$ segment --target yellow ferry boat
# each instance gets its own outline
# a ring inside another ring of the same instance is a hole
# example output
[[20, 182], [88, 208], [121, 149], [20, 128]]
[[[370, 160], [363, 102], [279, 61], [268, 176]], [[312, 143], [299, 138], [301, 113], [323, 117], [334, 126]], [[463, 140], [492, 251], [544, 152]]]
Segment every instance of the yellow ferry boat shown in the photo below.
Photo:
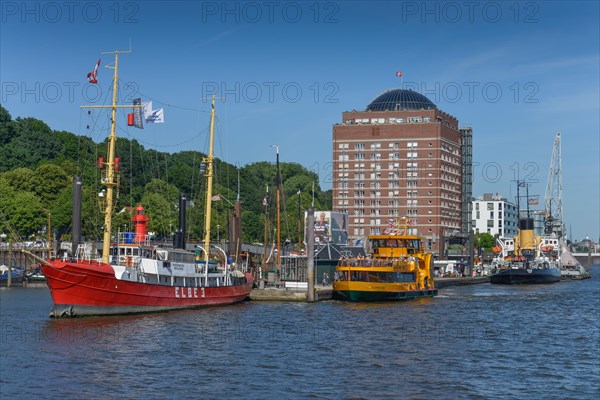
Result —
[[353, 301], [370, 301], [397, 300], [437, 296], [438, 292], [435, 288], [432, 273], [432, 255], [423, 245], [420, 236], [404, 234], [408, 231], [406, 226], [387, 230], [387, 234], [368, 236], [368, 245], [369, 253], [366, 257], [346, 258], [340, 260], [336, 268], [333, 285], [334, 295], [338, 298]]

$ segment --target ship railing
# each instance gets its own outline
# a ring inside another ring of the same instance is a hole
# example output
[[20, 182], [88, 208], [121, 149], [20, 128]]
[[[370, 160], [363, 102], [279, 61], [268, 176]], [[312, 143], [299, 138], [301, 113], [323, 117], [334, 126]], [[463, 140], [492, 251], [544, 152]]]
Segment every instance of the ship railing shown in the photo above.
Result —
[[377, 268], [382, 267], [390, 267], [404, 269], [409, 269], [413, 267], [417, 264], [416, 260], [413, 256], [408, 258], [394, 259], [378, 259], [364, 258], [366, 259], [357, 258], [343, 259], [338, 262], [338, 267], [367, 267], [365, 268], [373, 267]]
[[137, 235], [133, 232], [117, 232], [117, 245], [137, 245], [150, 246], [153, 236], [148, 234], [144, 235]]

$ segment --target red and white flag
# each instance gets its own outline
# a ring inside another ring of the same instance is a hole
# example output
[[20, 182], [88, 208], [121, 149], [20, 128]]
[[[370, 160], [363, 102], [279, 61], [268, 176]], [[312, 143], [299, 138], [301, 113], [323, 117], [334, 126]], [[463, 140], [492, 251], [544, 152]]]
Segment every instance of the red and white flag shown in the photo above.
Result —
[[98, 69], [100, 65], [101, 59], [100, 57], [99, 59], [92, 72], [91, 72], [87, 74], [88, 82], [93, 84], [97, 84], [97, 81]]
[[397, 71], [396, 74], [397, 77], [402, 77], [402, 72], [401, 71]]

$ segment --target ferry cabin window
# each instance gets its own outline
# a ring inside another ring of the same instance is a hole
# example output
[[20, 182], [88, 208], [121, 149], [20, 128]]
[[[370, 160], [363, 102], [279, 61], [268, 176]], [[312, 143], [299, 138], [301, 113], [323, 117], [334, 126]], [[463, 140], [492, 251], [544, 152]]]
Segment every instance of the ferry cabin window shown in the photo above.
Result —
[[420, 247], [420, 240], [416, 239], [412, 239], [414, 240], [407, 240], [406, 247], [414, 248], [415, 249], [419, 249]]
[[388, 283], [411, 282], [415, 282], [415, 276], [414, 272], [375, 272], [359, 271], [350, 272], [350, 277], [352, 281], [365, 282]]
[[375, 248], [380, 247], [382, 247], [382, 240], [377, 239], [373, 239], [372, 241], [371, 239], [371, 247]]

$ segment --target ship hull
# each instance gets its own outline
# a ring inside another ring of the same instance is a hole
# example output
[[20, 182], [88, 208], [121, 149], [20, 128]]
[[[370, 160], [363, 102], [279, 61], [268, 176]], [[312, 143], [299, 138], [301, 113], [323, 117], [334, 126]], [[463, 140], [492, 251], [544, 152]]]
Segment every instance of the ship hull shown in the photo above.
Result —
[[561, 278], [560, 270], [553, 268], [547, 269], [535, 269], [531, 270], [521, 269], [510, 269], [502, 270], [490, 276], [490, 283], [495, 284], [544, 284], [560, 282]]
[[55, 260], [41, 265], [54, 303], [50, 317], [70, 317], [94, 315], [109, 315], [154, 312], [181, 309], [223, 305], [240, 302], [247, 298], [252, 288], [252, 278], [247, 275], [244, 284], [234, 286], [192, 287], [170, 286], [127, 281], [117, 279], [111, 266], [103, 263], [82, 261], [76, 262], [66, 262]]
[[392, 301], [415, 299], [438, 296], [438, 289], [428, 289], [425, 290], [393, 292], [383, 291], [371, 291], [349, 290], [338, 290], [334, 291], [335, 297], [339, 299], [344, 300], [359, 302]]

